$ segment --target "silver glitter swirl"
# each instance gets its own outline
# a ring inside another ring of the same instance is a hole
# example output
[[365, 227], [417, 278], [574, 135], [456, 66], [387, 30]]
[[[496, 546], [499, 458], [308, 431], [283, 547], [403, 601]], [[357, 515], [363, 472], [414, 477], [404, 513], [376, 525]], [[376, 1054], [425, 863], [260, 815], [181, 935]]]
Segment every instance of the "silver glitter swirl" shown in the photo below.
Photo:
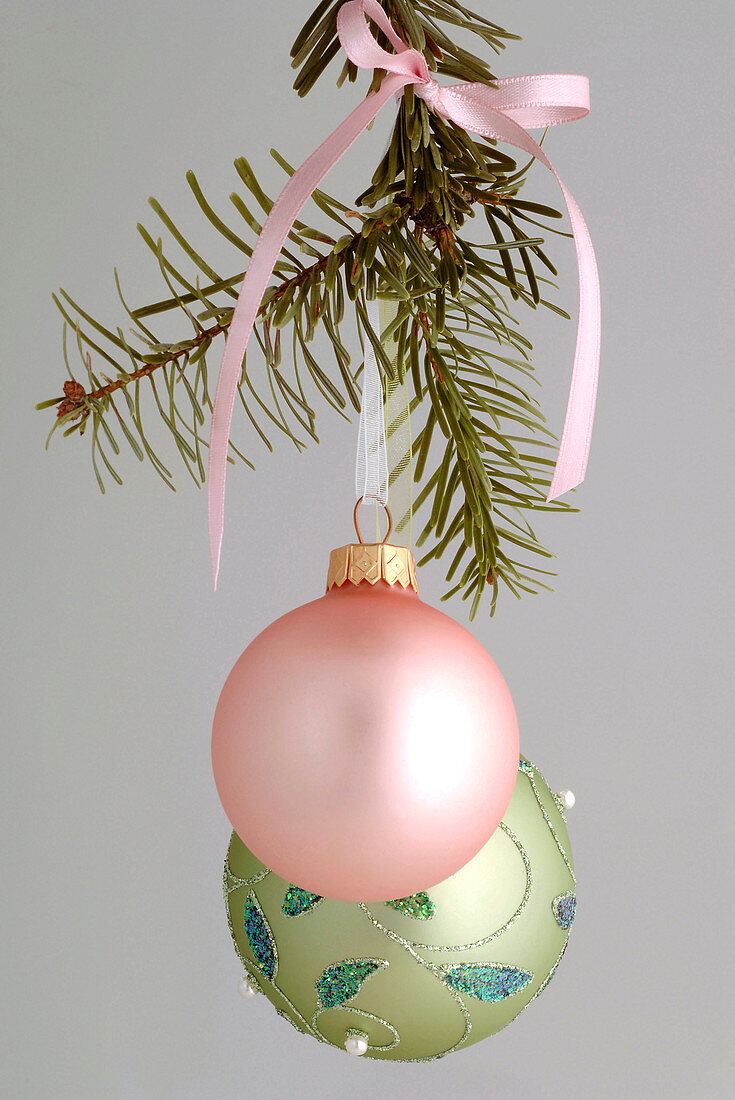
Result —
[[543, 803], [538, 789], [536, 783], [536, 775], [535, 768], [531, 764], [531, 770], [524, 769], [524, 774], [526, 774], [543, 817], [574, 883], [576, 884], [576, 878], [571, 864], [564, 848], [560, 841], [549, 816]]
[[485, 945], [505, 932], [519, 917], [524, 910], [529, 900], [532, 888], [532, 873], [530, 859], [525, 849], [518, 838], [508, 826], [501, 822], [499, 826], [516, 847], [523, 861], [526, 875], [526, 883], [521, 901], [516, 909], [504, 924], [496, 930], [475, 941], [457, 945], [438, 945], [420, 942], [402, 937], [388, 929], [372, 914], [365, 904], [361, 903], [363, 910], [369, 913], [369, 918], [377, 930], [389, 935], [406, 948], [410, 946], [422, 950], [437, 952], [458, 952], [476, 949]]
[[552, 791], [552, 797], [557, 808], [563, 820], [566, 822], [566, 807], [560, 796], [556, 793]]
[[271, 873], [269, 869], [265, 868], [251, 876], [244, 878], [235, 875], [231, 870], [229, 866], [229, 854], [225, 857], [224, 870], [224, 883], [225, 901], [227, 901], [228, 895], [235, 890], [247, 886], [252, 886], [262, 881]]
[[433, 975], [442, 986], [453, 998], [459, 1007], [465, 1022], [464, 1032], [460, 1039], [448, 1049], [440, 1053], [423, 1058], [409, 1059], [402, 1059], [407, 1062], [433, 1061], [455, 1051], [468, 1040], [472, 1029], [471, 1017], [464, 1003], [458, 993], [451, 987], [442, 981], [432, 964], [428, 963], [414, 948], [412, 943], [381, 924], [372, 914], [365, 903], [358, 904], [371, 924], [379, 931], [398, 944], [406, 950], [416, 963]]
[[396, 1028], [386, 1019], [360, 1009], [345, 1004], [326, 1008], [318, 1008], [312, 1017], [311, 1026], [313, 1032], [321, 1041], [338, 1049], [342, 1049], [338, 1044], [332, 1042], [324, 1036], [318, 1025], [317, 1021], [324, 1013], [329, 1012], [349, 1011], [361, 1017], [383, 1025], [392, 1033], [393, 1039], [389, 1044], [381, 1045], [368, 1043], [368, 1050], [380, 1052], [386, 1052], [395, 1048], [400, 1042], [400, 1036]]
[[[464, 1045], [468, 1043], [472, 1028], [472, 1021], [468, 1010], [458, 992], [451, 987], [442, 982], [443, 986], [449, 994], [451, 994], [460, 1010], [465, 1021], [465, 1025], [463, 1034], [458, 1041], [445, 1050], [432, 1055], [407, 1059], [402, 1061], [415, 1063], [435, 1061], [448, 1055], [454, 1052]], [[428, 969], [432, 969], [429, 964], [422, 964]]]
[[274, 1006], [277, 1015], [287, 1021], [295, 1030], [301, 1034], [304, 1034], [304, 1029], [285, 1011]]
[[524, 1009], [528, 1007], [543, 991], [549, 983], [554, 975], [567, 949], [568, 943], [568, 938], [564, 943], [550, 971], [539, 987], [524, 1007]]

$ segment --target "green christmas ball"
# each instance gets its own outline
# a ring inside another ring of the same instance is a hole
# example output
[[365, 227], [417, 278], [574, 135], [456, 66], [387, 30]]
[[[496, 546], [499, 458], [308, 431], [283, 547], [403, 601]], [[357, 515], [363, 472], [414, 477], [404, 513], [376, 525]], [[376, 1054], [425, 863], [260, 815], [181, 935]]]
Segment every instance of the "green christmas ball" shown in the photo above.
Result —
[[246, 974], [240, 988], [247, 995], [259, 990], [297, 1030], [343, 1050], [385, 1060], [424, 1061], [442, 1057], [495, 1033], [511, 1021], [546, 987], [565, 951], [575, 909], [575, 877], [563, 805], [534, 766], [521, 757], [515, 790], [503, 821], [483, 849], [463, 869], [435, 887], [413, 896], [376, 904], [353, 903], [322, 898], [280, 878], [258, 861], [233, 832], [225, 864], [224, 888], [230, 931]]

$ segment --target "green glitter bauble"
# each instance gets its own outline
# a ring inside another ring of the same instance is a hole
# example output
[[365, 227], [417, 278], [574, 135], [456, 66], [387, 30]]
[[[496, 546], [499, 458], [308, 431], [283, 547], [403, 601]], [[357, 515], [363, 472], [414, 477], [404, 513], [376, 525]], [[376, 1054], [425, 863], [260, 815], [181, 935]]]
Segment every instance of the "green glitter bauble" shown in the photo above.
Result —
[[534, 765], [521, 758], [515, 790], [502, 823], [479, 854], [461, 870], [437, 886], [413, 896], [371, 905], [325, 899], [282, 880], [258, 861], [233, 832], [225, 866], [224, 891], [230, 927], [237, 952], [250, 980], [298, 1030], [343, 1050], [347, 1039], [358, 1034], [368, 1041], [367, 1057], [418, 1062], [443, 1056], [494, 1034], [511, 1021], [546, 987], [565, 950], [576, 904], [572, 856], [561, 804]]

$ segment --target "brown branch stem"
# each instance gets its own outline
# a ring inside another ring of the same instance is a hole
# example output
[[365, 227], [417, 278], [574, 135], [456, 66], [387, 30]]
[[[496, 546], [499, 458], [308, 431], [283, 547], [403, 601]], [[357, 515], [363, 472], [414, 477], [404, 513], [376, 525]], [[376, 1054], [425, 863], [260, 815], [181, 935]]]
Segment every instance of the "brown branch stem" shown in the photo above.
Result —
[[[149, 363], [128, 374], [124, 374], [93, 391], [86, 391], [75, 379], [64, 383], [64, 397], [59, 399], [57, 418], [71, 415], [70, 419], [89, 415], [89, 403], [101, 400], [131, 383], [149, 376], [159, 368], [170, 364], [197, 349], [205, 341], [226, 332], [230, 322], [219, 322], [210, 328], [203, 330], [191, 341], [164, 359]], [[412, 198], [401, 195], [394, 199], [403, 209], [403, 218], [413, 221], [417, 236], [425, 235], [441, 248], [445, 248], [457, 259], [453, 230], [434, 216], [428, 217], [416, 208]], [[288, 293], [298, 289], [313, 276], [326, 268], [331, 253], [320, 258], [297, 274], [281, 282], [267, 301], [259, 306], [258, 317], [263, 316]], [[475, 192], [472, 197], [477, 201], [502, 202], [501, 196], [488, 192]], [[345, 260], [362, 237], [362, 231], [358, 231], [341, 251]], [[379, 218], [375, 218], [369, 232], [380, 233], [387, 225]], [[429, 350], [430, 360], [439, 381], [443, 381], [441, 373]], [[420, 314], [421, 323], [428, 336], [428, 319], [425, 314]], [[356, 210], [352, 215], [362, 217]]]
[[203, 330], [188, 344], [164, 359], [149, 363], [132, 372], [119, 375], [117, 379], [113, 380], [93, 391], [88, 392], [75, 380], [63, 384], [65, 396], [57, 410], [57, 419], [77, 410], [77, 414], [85, 416], [89, 414], [88, 404], [93, 401], [98, 401], [129, 384], [148, 376], [160, 367], [176, 362], [180, 358], [201, 346], [206, 339], [213, 339], [226, 330], [227, 326], [218, 323], [211, 328]]

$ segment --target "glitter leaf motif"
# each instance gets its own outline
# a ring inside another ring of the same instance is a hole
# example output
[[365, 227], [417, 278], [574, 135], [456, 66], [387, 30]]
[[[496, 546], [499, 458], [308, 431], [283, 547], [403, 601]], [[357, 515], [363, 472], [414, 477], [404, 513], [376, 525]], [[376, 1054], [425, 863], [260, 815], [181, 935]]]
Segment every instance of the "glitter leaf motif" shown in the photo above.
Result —
[[533, 775], [533, 768], [529, 761], [521, 757], [519, 760], [519, 770], [520, 770], [529, 775]]
[[313, 893], [291, 884], [286, 892], [282, 905], [282, 910], [285, 915], [289, 917], [295, 917], [309, 911], [315, 907], [319, 902], [323, 900], [322, 896]]
[[420, 892], [410, 896], [388, 901], [384, 904], [408, 917], [424, 920], [432, 918], [436, 910], [435, 904], [425, 892]]
[[244, 927], [246, 936], [256, 962], [261, 972], [267, 979], [271, 980], [275, 977], [278, 961], [275, 943], [270, 929], [255, 897], [251, 894], [247, 897], [244, 907]]
[[375, 971], [388, 965], [387, 961], [375, 959], [349, 959], [325, 969], [316, 982], [317, 996], [322, 1007], [331, 1008], [342, 1004], [354, 997], [359, 991], [364, 983]]
[[568, 892], [556, 897], [552, 902], [552, 910], [555, 918], [559, 926], [565, 931], [570, 929], [575, 917], [576, 907], [576, 897], [574, 893]]
[[533, 977], [532, 973], [510, 966], [495, 964], [474, 964], [438, 967], [440, 977], [450, 986], [459, 992], [485, 1002], [497, 1002], [520, 991]]

